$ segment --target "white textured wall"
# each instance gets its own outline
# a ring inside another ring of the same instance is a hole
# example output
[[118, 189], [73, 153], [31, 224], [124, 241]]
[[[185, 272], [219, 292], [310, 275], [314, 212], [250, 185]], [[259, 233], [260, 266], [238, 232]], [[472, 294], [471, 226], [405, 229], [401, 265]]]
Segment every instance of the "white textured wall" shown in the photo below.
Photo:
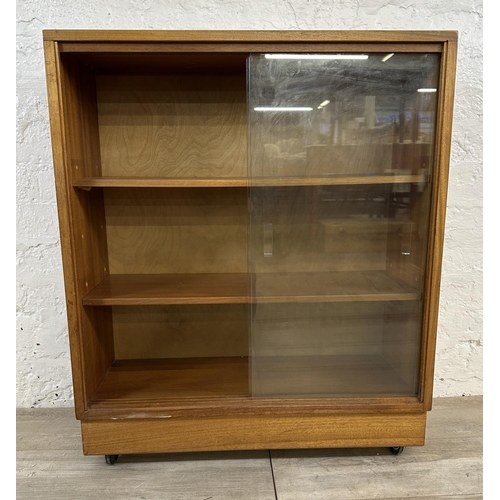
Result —
[[18, 2], [17, 11], [17, 284], [17, 406], [67, 406], [73, 403], [59, 237], [51, 153], [42, 43], [42, 29], [288, 29], [292, 30], [335, 29], [459, 29], [459, 54], [451, 170], [439, 324], [435, 396], [482, 394], [482, 2], [473, 0], [452, 0], [445, 2], [430, 0], [250, 0], [159, 1], [149, 0], [87, 0], [81, 3], [70, 0], [32, 0]]

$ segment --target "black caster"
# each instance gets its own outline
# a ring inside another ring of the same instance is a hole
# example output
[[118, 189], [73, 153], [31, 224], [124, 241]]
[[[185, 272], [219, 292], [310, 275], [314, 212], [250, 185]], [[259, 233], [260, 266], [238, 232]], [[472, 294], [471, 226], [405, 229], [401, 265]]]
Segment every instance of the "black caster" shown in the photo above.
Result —
[[113, 465], [117, 462], [118, 456], [119, 455], [105, 455], [105, 459], [107, 464], [109, 465]]
[[402, 454], [403, 451], [405, 447], [389, 447], [390, 450], [393, 455], [398, 455]]

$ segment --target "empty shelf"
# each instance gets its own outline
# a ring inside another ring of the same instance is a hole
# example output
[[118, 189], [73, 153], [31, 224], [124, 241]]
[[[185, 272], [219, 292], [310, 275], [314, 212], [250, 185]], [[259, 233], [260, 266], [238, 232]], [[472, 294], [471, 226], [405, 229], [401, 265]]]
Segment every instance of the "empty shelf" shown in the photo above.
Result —
[[404, 175], [369, 175], [347, 176], [290, 177], [238, 178], [183, 178], [127, 177], [90, 177], [78, 178], [73, 181], [73, 186], [83, 189], [90, 189], [94, 187], [149, 188], [188, 187], [268, 187], [340, 185], [385, 184], [418, 183], [428, 182], [428, 175], [420, 175], [406, 174]]
[[198, 304], [219, 304], [260, 303], [379, 301], [417, 300], [420, 296], [418, 291], [407, 284], [384, 271], [364, 271], [360, 272], [333, 272], [273, 273], [257, 274], [252, 277], [252, 296], [249, 289], [250, 275], [244, 273], [226, 274], [167, 274], [109, 275], [87, 295], [83, 299], [83, 305], [91, 306], [141, 305]]

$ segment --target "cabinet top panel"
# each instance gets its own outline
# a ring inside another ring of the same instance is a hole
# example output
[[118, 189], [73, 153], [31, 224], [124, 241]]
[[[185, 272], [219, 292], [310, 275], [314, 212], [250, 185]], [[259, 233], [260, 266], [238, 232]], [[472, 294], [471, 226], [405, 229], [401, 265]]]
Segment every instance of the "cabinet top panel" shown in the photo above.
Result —
[[292, 30], [279, 31], [271, 30], [241, 30], [237, 31], [229, 30], [207, 30], [203, 31], [195, 30], [56, 30], [43, 30], [44, 40], [66, 42], [72, 41], [85, 42], [216, 42], [226, 43], [231, 42], [245, 42], [274, 43], [285, 42], [289, 43], [342, 42], [354, 43], [373, 42], [406, 42], [411, 43], [456, 41], [458, 37], [458, 31], [415, 31], [393, 30], [352, 30], [332, 31], [316, 30], [312, 31]]

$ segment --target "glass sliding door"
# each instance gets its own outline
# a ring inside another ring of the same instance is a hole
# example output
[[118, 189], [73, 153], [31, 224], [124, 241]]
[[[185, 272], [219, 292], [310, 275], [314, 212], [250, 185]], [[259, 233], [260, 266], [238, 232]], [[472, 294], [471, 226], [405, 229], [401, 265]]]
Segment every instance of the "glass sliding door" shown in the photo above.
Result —
[[249, 269], [251, 276], [250, 344], [252, 397], [412, 396], [417, 394], [421, 341], [423, 287], [427, 246], [436, 107], [440, 54], [405, 53], [333, 54], [276, 54], [252, 54], [248, 60], [250, 216], [249, 243]]

